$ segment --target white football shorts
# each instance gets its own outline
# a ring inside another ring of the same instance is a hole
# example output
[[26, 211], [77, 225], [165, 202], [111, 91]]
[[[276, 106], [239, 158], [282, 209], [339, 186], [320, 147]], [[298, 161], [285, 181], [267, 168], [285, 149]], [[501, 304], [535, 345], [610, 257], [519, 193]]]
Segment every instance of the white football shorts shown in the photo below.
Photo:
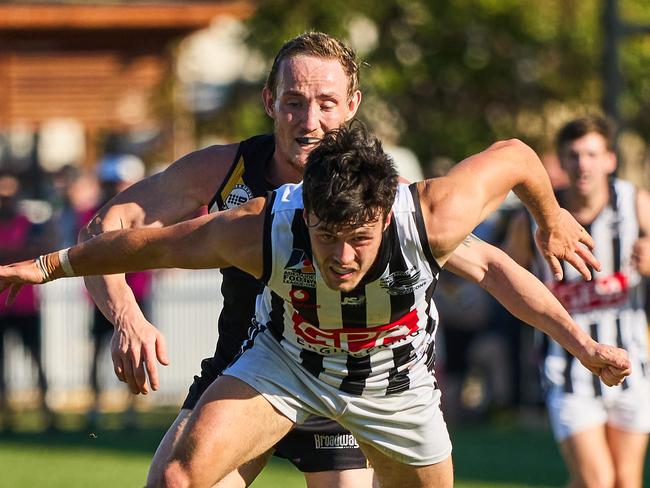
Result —
[[561, 442], [568, 437], [581, 431], [595, 426], [607, 424], [622, 430], [630, 432], [650, 433], [650, 382], [646, 379], [641, 382], [637, 382], [635, 386], [624, 390], [619, 386], [611, 388], [601, 397], [565, 393], [561, 387], [555, 386], [550, 389], [547, 395], [546, 401], [550, 422], [554, 436], [557, 442]]
[[410, 390], [387, 396], [351, 395], [321, 381], [289, 357], [268, 330], [258, 334], [252, 347], [244, 352], [240, 358], [223, 372], [245, 382], [262, 394], [277, 410], [294, 422], [301, 423], [312, 414], [333, 419], [351, 432], [359, 442], [369, 444], [390, 458], [408, 465], [425, 466], [443, 461], [451, 455], [452, 447], [440, 406], [440, 390], [435, 388], [433, 375], [425, 375], [420, 384], [411, 385]]

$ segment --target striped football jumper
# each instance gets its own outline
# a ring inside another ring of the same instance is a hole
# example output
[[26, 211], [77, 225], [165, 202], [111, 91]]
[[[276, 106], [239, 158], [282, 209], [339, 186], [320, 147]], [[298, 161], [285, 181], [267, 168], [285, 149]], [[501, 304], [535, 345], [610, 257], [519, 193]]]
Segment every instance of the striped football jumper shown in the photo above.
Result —
[[433, 374], [435, 333], [438, 322], [438, 314], [432, 299], [440, 268], [430, 251], [416, 187], [400, 184], [393, 207], [393, 219], [384, 233], [376, 261], [357, 288], [345, 293], [329, 289], [322, 279], [312, 254], [307, 227], [303, 218], [302, 185], [283, 185], [269, 196], [264, 239], [264, 273], [262, 279], [268, 286], [258, 298], [256, 319], [259, 325], [258, 333], [271, 334], [281, 345], [283, 349], [304, 371], [349, 394], [389, 395], [407, 390], [411, 382]]
[[[631, 265], [632, 246], [639, 236], [639, 229], [636, 211], [636, 188], [629, 182], [612, 178], [609, 189], [610, 197], [609, 202], [586, 229], [592, 236], [595, 242], [594, 254], [602, 264], [601, 272], [593, 273], [592, 281], [585, 281], [575, 269], [563, 263], [564, 280], [555, 283], [551, 273], [538, 252], [536, 258], [536, 266], [539, 275], [572, 316], [576, 323], [596, 341], [626, 349], [629, 354], [634, 374], [625, 379], [621, 386], [606, 389], [599, 379], [584, 367], [555, 341], [546, 339], [543, 378], [547, 387], [554, 386], [562, 388], [565, 393], [599, 397], [603, 398], [629, 388], [647, 376], [648, 351], [647, 346], [647, 321], [644, 309], [644, 292], [642, 276]], [[558, 199], [562, 203], [562, 194]]]

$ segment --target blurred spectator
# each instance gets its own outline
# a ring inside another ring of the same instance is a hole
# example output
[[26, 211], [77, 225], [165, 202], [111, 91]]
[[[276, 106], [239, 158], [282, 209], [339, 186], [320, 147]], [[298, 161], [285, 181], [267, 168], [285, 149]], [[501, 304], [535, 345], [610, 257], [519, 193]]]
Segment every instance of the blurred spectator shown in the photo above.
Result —
[[[101, 187], [101, 203], [86, 215], [92, 216], [106, 202], [145, 175], [145, 169], [141, 160], [136, 156], [125, 154], [109, 154], [100, 161], [96, 171]], [[91, 329], [93, 344], [93, 359], [91, 373], [91, 385], [94, 396], [94, 403], [88, 414], [88, 424], [90, 428], [94, 428], [100, 420], [100, 400], [101, 390], [99, 378], [99, 363], [103, 350], [109, 343], [113, 334], [113, 324], [105, 318], [101, 311], [95, 305], [93, 313], [93, 321]], [[141, 309], [147, 314], [150, 290], [151, 276], [150, 272], [127, 273], [126, 279]], [[135, 395], [128, 395], [128, 406], [124, 413], [123, 424], [124, 428], [133, 428], [137, 426], [136, 417], [134, 407]], [[89, 218], [79, 224], [84, 225]]]
[[[8, 396], [5, 370], [5, 337], [7, 332], [15, 333], [22, 341], [37, 368], [39, 402], [46, 426], [50, 428], [54, 428], [54, 418], [47, 404], [47, 383], [41, 356], [41, 324], [37, 293], [33, 286], [23, 286], [12, 304], [8, 306], [3, 302], [0, 306], [0, 406], [5, 428], [11, 430], [13, 423], [13, 416]], [[20, 184], [17, 178], [8, 174], [2, 174], [0, 178], [0, 263], [5, 264], [30, 258], [45, 252], [49, 247], [43, 225], [34, 224], [25, 216], [19, 212], [18, 199]], [[11, 378], [11, 369], [8, 376]]]
[[55, 186], [60, 187], [57, 192], [61, 194], [61, 203], [57, 218], [57, 228], [60, 247], [67, 247], [76, 244], [79, 231], [90, 219], [97, 210], [101, 197], [101, 192], [98, 178], [94, 172], [83, 172], [71, 167], [64, 167], [55, 177]]

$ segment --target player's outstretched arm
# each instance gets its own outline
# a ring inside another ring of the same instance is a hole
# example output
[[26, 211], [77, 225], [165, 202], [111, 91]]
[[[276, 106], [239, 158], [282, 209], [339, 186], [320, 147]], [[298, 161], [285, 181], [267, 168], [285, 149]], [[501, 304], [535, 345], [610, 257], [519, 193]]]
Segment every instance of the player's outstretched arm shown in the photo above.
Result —
[[38, 284], [64, 277], [109, 274], [160, 268], [175, 268], [202, 269], [235, 266], [254, 276], [261, 277], [263, 260], [262, 251], [265, 199], [257, 198], [233, 210], [200, 217], [171, 226], [162, 228], [131, 229], [107, 232], [68, 249], [51, 253], [36, 259], [0, 267], [0, 292], [12, 287], [10, 297], [15, 296], [15, 289], [22, 284]]
[[630, 362], [625, 350], [596, 342], [575, 323], [570, 315], [548, 289], [534, 276], [516, 263], [501, 250], [470, 235], [451, 256], [447, 264], [449, 270], [465, 278], [478, 283], [491, 294], [509, 311], [518, 318], [550, 336], [581, 361], [584, 366], [602, 379], [605, 384], [612, 386], [620, 383], [630, 372]]
[[[236, 150], [236, 145], [214, 146], [190, 153], [175, 162], [164, 171], [138, 182], [110, 200], [80, 232], [79, 241], [83, 242], [98, 234], [114, 230], [147, 227], [160, 227], [176, 223], [194, 214], [199, 207], [208, 203], [216, 190], [227, 175]], [[91, 296], [103, 314], [115, 327], [111, 341], [111, 355], [115, 374], [122, 381], [127, 383], [132, 393], [148, 393], [147, 376], [152, 390], [159, 389], [157, 361], [164, 365], [169, 364], [164, 335], [146, 319], [122, 273], [105, 276], [92, 276], [84, 277], [85, 284]]]
[[549, 178], [539, 158], [530, 147], [518, 140], [509, 140], [495, 143], [484, 151], [468, 158], [458, 164], [444, 177], [431, 179], [419, 183], [420, 198], [431, 247], [434, 254], [443, 262], [462, 240], [467, 235], [501, 203], [509, 191], [513, 190], [531, 212], [540, 227], [538, 246], [557, 277], [562, 275], [560, 260], [565, 260], [575, 267], [587, 279], [591, 278], [588, 265], [598, 270], [601, 266], [590, 251], [593, 247], [593, 240], [580, 224], [567, 212], [560, 208], [552, 189]]
[[[256, 198], [237, 208], [228, 211], [206, 215], [163, 228], [145, 228], [129, 229], [106, 232], [64, 251], [53, 252], [36, 260], [0, 267], [0, 279], [4, 283], [27, 283], [38, 284], [55, 279], [72, 276], [86, 276], [121, 273], [163, 268], [207, 269], [235, 266], [254, 276], [260, 276], [262, 268], [262, 245], [265, 198]], [[40, 270], [43, 276], [39, 276], [34, 270]]]

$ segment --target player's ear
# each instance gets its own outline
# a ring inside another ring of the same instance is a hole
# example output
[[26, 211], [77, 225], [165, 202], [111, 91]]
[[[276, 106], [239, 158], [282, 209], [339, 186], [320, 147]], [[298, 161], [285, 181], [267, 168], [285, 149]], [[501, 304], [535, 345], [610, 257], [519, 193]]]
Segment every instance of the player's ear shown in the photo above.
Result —
[[391, 210], [386, 217], [385, 220], [383, 228], [383, 231], [385, 231], [388, 227], [390, 224], [392, 220], [393, 214], [392, 210]]
[[613, 151], [608, 151], [606, 156], [607, 158], [606, 168], [607, 174], [613, 174], [617, 167], [617, 157], [615, 152]]
[[274, 105], [275, 101], [273, 95], [271, 91], [268, 87], [264, 87], [262, 94], [263, 102], [266, 113], [272, 118], [276, 117], [275, 116], [275, 107]]
[[362, 98], [362, 94], [360, 90], [356, 90], [353, 94], [348, 101], [348, 113], [346, 117], [346, 121], [351, 120], [355, 116], [357, 112]]

